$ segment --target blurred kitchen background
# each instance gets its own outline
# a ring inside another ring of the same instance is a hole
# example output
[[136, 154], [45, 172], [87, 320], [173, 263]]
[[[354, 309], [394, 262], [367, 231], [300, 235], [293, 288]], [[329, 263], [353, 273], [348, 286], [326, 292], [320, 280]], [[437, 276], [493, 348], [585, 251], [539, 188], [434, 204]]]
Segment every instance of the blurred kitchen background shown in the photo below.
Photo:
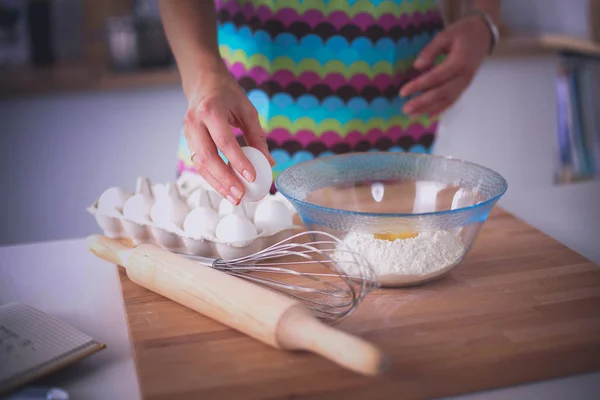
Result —
[[[77, 238], [99, 231], [94, 221], [85, 210], [103, 190], [115, 184], [133, 189], [137, 176], [147, 176], [154, 182], [166, 182], [175, 179], [176, 155], [180, 129], [186, 106], [175, 65], [163, 32], [155, 0], [0, 0], [0, 245]], [[509, 191], [499, 205], [596, 262], [600, 262], [600, 68], [600, 0], [503, 0], [502, 42], [495, 55], [488, 59], [473, 83], [455, 107], [444, 115], [435, 152], [480, 163], [501, 172], [509, 181]], [[458, 0], [440, 0], [450, 21], [465, 4]]]

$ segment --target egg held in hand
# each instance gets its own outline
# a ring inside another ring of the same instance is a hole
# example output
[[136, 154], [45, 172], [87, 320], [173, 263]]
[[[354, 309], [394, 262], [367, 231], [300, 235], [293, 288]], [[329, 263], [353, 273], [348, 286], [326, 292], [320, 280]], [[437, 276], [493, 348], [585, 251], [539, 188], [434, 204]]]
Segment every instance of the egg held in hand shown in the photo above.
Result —
[[293, 227], [293, 220], [290, 211], [280, 202], [273, 200], [268, 200], [259, 204], [254, 215], [254, 222], [256, 229], [260, 232], [265, 232], [267, 233], [279, 231]]
[[255, 227], [252, 222], [243, 216], [235, 214], [229, 214], [223, 217], [217, 226], [216, 231], [216, 235], [217, 239], [225, 243], [233, 244], [245, 242], [257, 236], [257, 232]]
[[214, 237], [216, 228], [219, 222], [219, 215], [213, 209], [203, 206], [192, 209], [183, 222], [183, 228], [186, 234], [195, 239], [204, 238], [210, 238]]
[[255, 180], [253, 182], [249, 182], [240, 174], [235, 170], [233, 171], [245, 187], [244, 199], [251, 202], [256, 202], [268, 195], [272, 185], [272, 168], [267, 158], [258, 149], [247, 146], [241, 149], [252, 164], [256, 172]]

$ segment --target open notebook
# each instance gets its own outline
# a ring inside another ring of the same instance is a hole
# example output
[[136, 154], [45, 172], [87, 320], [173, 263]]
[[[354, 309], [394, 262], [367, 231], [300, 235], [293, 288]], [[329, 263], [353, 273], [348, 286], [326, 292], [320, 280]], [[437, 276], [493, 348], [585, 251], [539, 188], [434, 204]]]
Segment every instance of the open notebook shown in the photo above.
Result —
[[0, 307], [0, 395], [12, 390], [31, 381], [90, 355], [104, 348], [104, 345], [57, 319], [29, 306], [19, 303], [10, 303]]

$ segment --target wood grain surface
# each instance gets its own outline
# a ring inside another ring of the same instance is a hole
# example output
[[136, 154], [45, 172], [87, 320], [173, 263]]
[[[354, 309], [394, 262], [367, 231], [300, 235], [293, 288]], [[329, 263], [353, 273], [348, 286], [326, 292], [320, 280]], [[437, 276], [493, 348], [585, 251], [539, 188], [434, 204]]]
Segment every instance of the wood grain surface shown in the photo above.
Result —
[[553, 378], [600, 369], [600, 267], [497, 207], [492, 213], [472, 251], [463, 262], [448, 275], [424, 286], [407, 289], [382, 289], [371, 294], [355, 314], [340, 324], [339, 328], [367, 339], [392, 356], [392, 367], [382, 377], [366, 378], [347, 371], [316, 355], [278, 351], [134, 284], [120, 271], [123, 293], [142, 395], [147, 399], [271, 399], [289, 398], [334, 399], [421, 399], [448, 396]]

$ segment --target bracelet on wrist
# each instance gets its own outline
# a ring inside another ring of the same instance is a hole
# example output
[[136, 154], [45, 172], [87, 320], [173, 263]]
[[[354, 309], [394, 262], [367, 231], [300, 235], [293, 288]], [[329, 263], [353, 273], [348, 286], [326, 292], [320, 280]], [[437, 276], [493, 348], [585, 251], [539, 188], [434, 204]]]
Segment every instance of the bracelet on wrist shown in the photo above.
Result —
[[461, 15], [461, 18], [465, 18], [471, 16], [476, 16], [482, 19], [484, 23], [488, 28], [490, 32], [491, 36], [490, 50], [489, 50], [488, 54], [492, 53], [496, 47], [499, 41], [499, 30], [497, 26], [489, 15], [489, 14], [479, 9], [470, 9]]

